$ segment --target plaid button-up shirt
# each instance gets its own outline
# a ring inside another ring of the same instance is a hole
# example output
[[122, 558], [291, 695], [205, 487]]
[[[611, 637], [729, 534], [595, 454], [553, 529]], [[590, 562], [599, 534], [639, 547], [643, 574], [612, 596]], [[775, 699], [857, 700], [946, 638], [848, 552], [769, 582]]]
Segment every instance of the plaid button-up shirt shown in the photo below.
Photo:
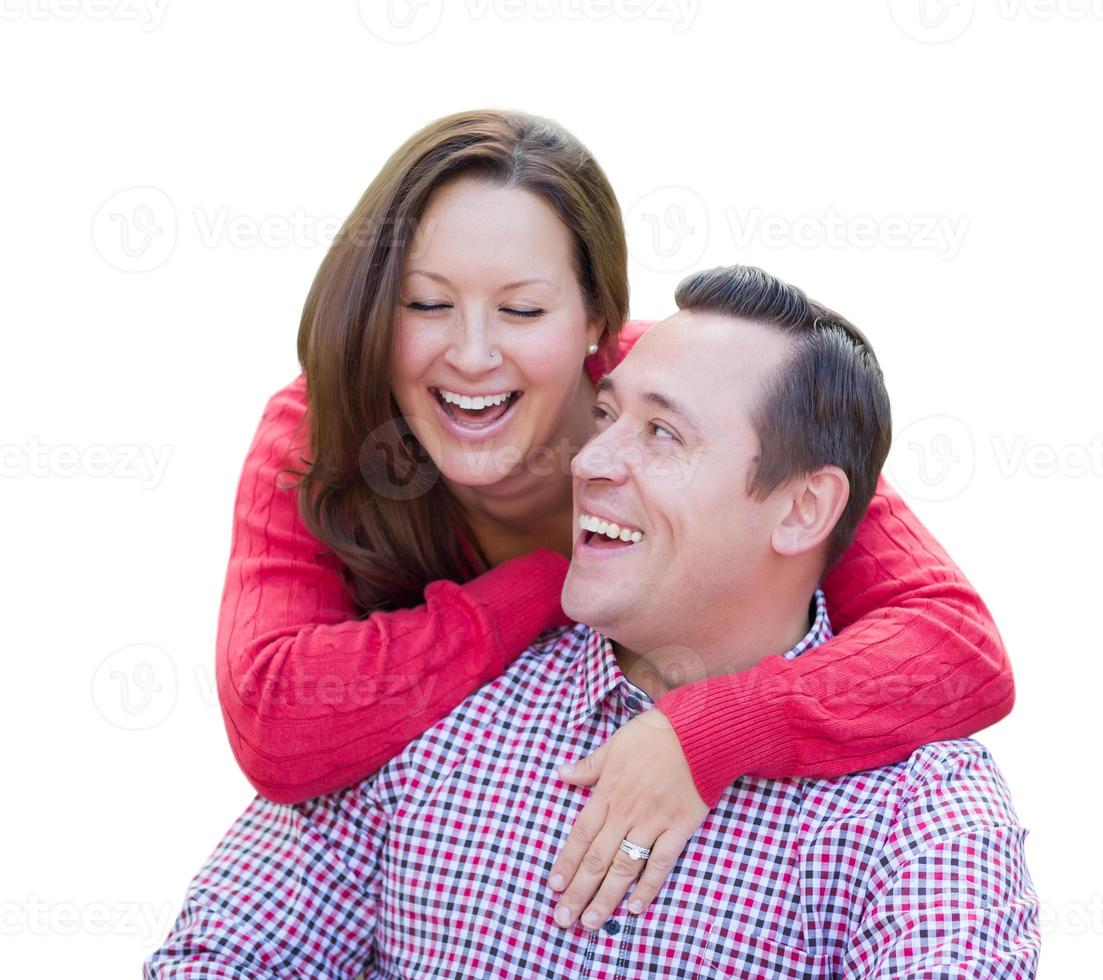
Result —
[[[902, 763], [833, 780], [740, 778], [730, 787], [690, 841], [652, 905], [640, 916], [629, 915], [624, 901], [601, 930], [560, 929], [551, 918], [557, 896], [546, 886], [552, 863], [591, 790], [562, 783], [555, 770], [605, 743], [619, 726], [654, 704], [646, 693], [625, 680], [607, 638], [579, 624], [529, 649], [502, 676], [481, 688], [372, 777], [343, 791], [292, 806], [254, 799], [188, 888], [185, 905], [163, 946], [145, 963], [146, 978], [379, 977], [833, 977], [1033, 977], [1038, 951], [1037, 901], [1023, 859], [1024, 838], [1002, 777], [984, 747], [970, 739], [926, 745]], [[790, 654], [807, 651], [831, 635], [820, 592], [812, 629]]]

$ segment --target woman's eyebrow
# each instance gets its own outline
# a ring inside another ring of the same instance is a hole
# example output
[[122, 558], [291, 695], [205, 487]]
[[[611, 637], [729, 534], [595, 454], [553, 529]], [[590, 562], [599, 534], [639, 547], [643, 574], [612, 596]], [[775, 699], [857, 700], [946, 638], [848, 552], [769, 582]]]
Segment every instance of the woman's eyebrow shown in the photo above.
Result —
[[418, 269], [411, 269], [402, 274], [401, 278], [406, 278], [413, 275], [421, 275], [447, 285], [451, 285], [450, 280], [443, 275], [426, 270]]
[[509, 289], [532, 284], [543, 284], [555, 287], [555, 283], [547, 279], [534, 277], [505, 284], [502, 288]]
[[[555, 288], [557, 284], [548, 278], [532, 277], [504, 284], [501, 289], [510, 289], [532, 284], [543, 284]], [[402, 274], [403, 279], [413, 275], [421, 275], [446, 285], [452, 285], [451, 281], [441, 274], [421, 269], [411, 269]]]

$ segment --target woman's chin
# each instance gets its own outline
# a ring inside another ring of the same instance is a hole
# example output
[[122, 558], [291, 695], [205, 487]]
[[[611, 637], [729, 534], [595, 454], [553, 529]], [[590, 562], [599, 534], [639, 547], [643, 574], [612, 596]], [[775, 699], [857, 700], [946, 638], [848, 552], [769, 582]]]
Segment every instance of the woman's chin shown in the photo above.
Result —
[[519, 461], [524, 457], [520, 451], [510, 446], [500, 447], [486, 446], [476, 451], [470, 449], [454, 452], [446, 450], [435, 461], [443, 479], [455, 486], [478, 488], [492, 486], [516, 475], [520, 469]]

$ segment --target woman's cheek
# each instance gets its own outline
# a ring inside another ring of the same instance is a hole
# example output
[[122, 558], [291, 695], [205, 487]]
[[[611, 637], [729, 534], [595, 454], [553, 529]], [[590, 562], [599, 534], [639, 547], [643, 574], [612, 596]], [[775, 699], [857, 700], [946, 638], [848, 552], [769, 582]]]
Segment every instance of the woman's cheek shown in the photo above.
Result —
[[534, 338], [532, 345], [525, 351], [527, 371], [532, 383], [538, 383], [548, 391], [557, 391], [560, 397], [567, 397], [572, 393], [583, 368], [585, 339], [584, 327], [573, 323], [568, 325], [551, 325]]
[[396, 398], [408, 400], [422, 383], [426, 373], [432, 362], [431, 346], [427, 343], [429, 338], [421, 336], [415, 331], [398, 327], [394, 337], [391, 362], [391, 374], [392, 390], [396, 393]]
[[414, 365], [418, 359], [417, 352], [416, 334], [400, 318], [395, 330], [392, 343], [392, 373], [401, 379], [407, 379], [415, 374]]

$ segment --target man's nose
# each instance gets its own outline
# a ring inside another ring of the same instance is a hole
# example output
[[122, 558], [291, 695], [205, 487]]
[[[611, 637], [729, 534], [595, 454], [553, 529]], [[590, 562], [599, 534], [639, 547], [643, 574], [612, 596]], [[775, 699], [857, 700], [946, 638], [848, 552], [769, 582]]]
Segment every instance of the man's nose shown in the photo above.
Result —
[[572, 476], [580, 480], [607, 480], [619, 482], [625, 479], [628, 473], [628, 454], [615, 425], [593, 436], [576, 455], [572, 461]]

